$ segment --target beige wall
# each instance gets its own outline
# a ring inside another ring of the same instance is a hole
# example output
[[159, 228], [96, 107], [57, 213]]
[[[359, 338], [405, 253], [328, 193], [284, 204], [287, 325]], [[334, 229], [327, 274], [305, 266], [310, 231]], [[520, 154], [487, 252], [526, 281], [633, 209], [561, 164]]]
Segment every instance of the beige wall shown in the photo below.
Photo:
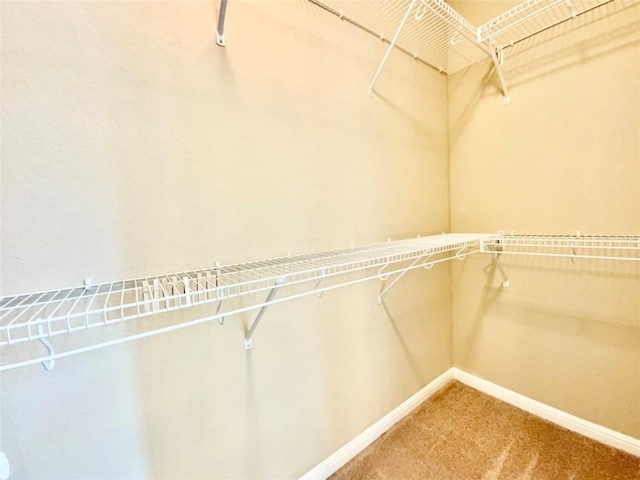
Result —
[[[226, 50], [213, 44], [218, 2], [2, 2], [2, 294], [80, 284], [86, 276], [101, 281], [283, 255], [449, 230], [446, 77], [401, 55], [393, 55], [377, 86], [382, 96], [369, 99], [366, 87], [386, 46], [304, 1], [252, 2], [229, 2]], [[386, 310], [375, 302], [378, 285], [374, 282], [272, 307], [256, 333], [254, 351], [244, 352], [241, 331], [251, 316], [229, 318], [223, 327], [211, 324], [63, 360], [50, 372], [34, 366], [2, 374], [1, 449], [8, 455], [17, 478], [289, 478], [303, 474], [451, 365], [450, 267], [443, 265], [431, 271], [413, 272], [389, 293]], [[56, 337], [53, 343], [60, 348], [71, 342]]]
[[[524, 233], [640, 233], [640, 30], [640, 3], [616, 2], [506, 51], [505, 75], [511, 88], [511, 105], [504, 106], [489, 64], [478, 65], [449, 77], [451, 196], [451, 230], [492, 232], [503, 230]], [[503, 261], [512, 286], [500, 289], [500, 276], [483, 257], [469, 258], [464, 265], [454, 264], [453, 287], [454, 365], [498, 384], [591, 421], [640, 438], [640, 265], [627, 263], [526, 257], [505, 257]], [[481, 18], [484, 2], [459, 2], [460, 13]]]

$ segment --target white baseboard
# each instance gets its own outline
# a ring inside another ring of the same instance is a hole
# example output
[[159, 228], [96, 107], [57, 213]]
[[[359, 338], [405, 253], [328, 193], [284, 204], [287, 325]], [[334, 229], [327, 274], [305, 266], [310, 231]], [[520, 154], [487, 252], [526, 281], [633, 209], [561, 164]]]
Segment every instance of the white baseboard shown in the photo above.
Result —
[[422, 403], [436, 393], [453, 380], [453, 369], [449, 369], [379, 420], [334, 453], [300, 478], [302, 480], [314, 480], [325, 479], [334, 473], [348, 462]]
[[640, 457], [640, 440], [591, 422], [527, 397], [476, 376], [454, 367], [451, 370], [454, 379], [475, 389], [567, 429], [575, 432], [609, 446], [626, 452], [632, 455]]
[[454, 379], [475, 389], [560, 426], [609, 446], [640, 457], [640, 440], [575, 416], [510, 390], [454, 367], [452, 367], [404, 402], [301, 477], [300, 480], [316, 480], [328, 478], [408, 414]]

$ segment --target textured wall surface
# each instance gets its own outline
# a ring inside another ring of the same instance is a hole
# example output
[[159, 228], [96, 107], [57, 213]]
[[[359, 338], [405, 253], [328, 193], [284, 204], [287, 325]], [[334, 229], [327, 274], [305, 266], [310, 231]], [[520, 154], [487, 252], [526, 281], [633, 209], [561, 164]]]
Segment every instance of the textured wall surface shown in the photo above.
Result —
[[[379, 96], [367, 97], [367, 86], [386, 45], [306, 2], [229, 2], [226, 50], [214, 45], [218, 2], [2, 2], [2, 294], [78, 285], [88, 276], [97, 282], [298, 253], [449, 230], [446, 78], [402, 55], [393, 55], [378, 84]], [[1, 449], [8, 455], [17, 478], [290, 478], [303, 474], [451, 365], [450, 266], [442, 265], [430, 271], [412, 272], [387, 295], [386, 308], [375, 303], [379, 284], [374, 282], [271, 307], [256, 333], [254, 350], [243, 350], [243, 327], [253, 318], [249, 315], [228, 318], [224, 326], [210, 324], [58, 361], [54, 372], [45, 372], [39, 365], [2, 374]], [[59, 348], [103, 338], [104, 330], [52, 341]], [[171, 322], [190, 312], [139, 322]], [[126, 325], [129, 334], [143, 323]]]
[[[453, 231], [514, 231], [521, 233], [640, 234], [640, 6], [639, 2], [615, 2], [506, 50], [505, 75], [511, 87], [511, 105], [503, 106], [497, 83], [489, 64], [476, 65], [449, 78], [451, 193], [451, 214]], [[484, 259], [476, 256], [462, 265], [453, 263], [454, 365], [542, 402], [629, 435], [640, 437], [640, 265], [636, 262], [595, 261], [528, 257], [503, 257], [511, 286], [507, 289], [500, 288], [501, 275]], [[484, 2], [460, 2], [457, 6], [463, 14], [482, 18]]]

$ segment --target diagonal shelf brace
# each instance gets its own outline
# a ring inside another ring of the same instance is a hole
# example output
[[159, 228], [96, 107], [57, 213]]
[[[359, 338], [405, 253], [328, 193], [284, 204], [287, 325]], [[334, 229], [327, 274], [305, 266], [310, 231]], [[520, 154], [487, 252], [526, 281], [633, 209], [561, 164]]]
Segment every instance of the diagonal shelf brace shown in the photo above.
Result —
[[387, 286], [382, 288], [378, 295], [377, 299], [377, 303], [382, 306], [383, 302], [383, 298], [384, 294], [392, 288], [405, 274], [419, 263], [424, 257], [420, 256], [415, 259], [408, 267], [398, 274], [392, 282]]
[[224, 26], [226, 14], [227, 4], [227, 0], [221, 0], [219, 16], [217, 29], [216, 34], [216, 42], [218, 46], [225, 47], [226, 45], [224, 39]]
[[252, 336], [256, 329], [261, 319], [269, 305], [269, 301], [270, 303], [279, 289], [285, 283], [284, 278], [281, 277], [276, 280], [275, 286], [270, 290], [268, 295], [265, 300], [264, 304], [260, 309], [247, 333], [246, 334], [244, 344], [246, 350], [250, 350], [253, 346]]
[[[483, 253], [487, 253], [491, 256], [492, 260], [496, 267], [499, 271], [503, 278], [502, 287], [504, 288], [508, 288], [510, 284], [509, 280], [503, 267], [500, 260], [500, 252], [505, 248], [500, 245], [487, 244], [484, 240], [480, 240], [480, 251]], [[499, 236], [503, 234], [503, 232], [499, 232]]]
[[503, 278], [502, 286], [505, 288], [508, 288], [510, 284], [509, 280], [504, 270], [500, 260], [499, 254], [500, 253], [496, 252], [492, 254], [492, 259], [496, 266], [500, 272]]
[[507, 106], [510, 102], [510, 94], [502, 71], [502, 67], [504, 59], [502, 47], [496, 46], [495, 41], [491, 40], [487, 42], [487, 47], [491, 56], [494, 66], [500, 82], [503, 94], [503, 103]]

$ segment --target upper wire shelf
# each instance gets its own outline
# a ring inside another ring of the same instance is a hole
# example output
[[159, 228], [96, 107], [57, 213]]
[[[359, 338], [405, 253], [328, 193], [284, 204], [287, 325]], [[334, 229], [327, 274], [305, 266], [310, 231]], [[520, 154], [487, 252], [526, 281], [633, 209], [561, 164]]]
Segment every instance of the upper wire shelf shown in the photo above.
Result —
[[478, 41], [494, 43], [501, 47], [511, 46], [525, 39], [600, 6], [609, 3], [614, 0], [528, 0], [478, 27]]
[[443, 0], [308, 0], [313, 3], [376, 36], [389, 44], [369, 86], [369, 95], [373, 95], [374, 87], [394, 47], [444, 73], [450, 74], [484, 59], [487, 55], [492, 59], [501, 87], [505, 104], [510, 103], [510, 94], [502, 70], [504, 62], [504, 49], [514, 45], [519, 42], [614, 0], [527, 0], [477, 28]]

